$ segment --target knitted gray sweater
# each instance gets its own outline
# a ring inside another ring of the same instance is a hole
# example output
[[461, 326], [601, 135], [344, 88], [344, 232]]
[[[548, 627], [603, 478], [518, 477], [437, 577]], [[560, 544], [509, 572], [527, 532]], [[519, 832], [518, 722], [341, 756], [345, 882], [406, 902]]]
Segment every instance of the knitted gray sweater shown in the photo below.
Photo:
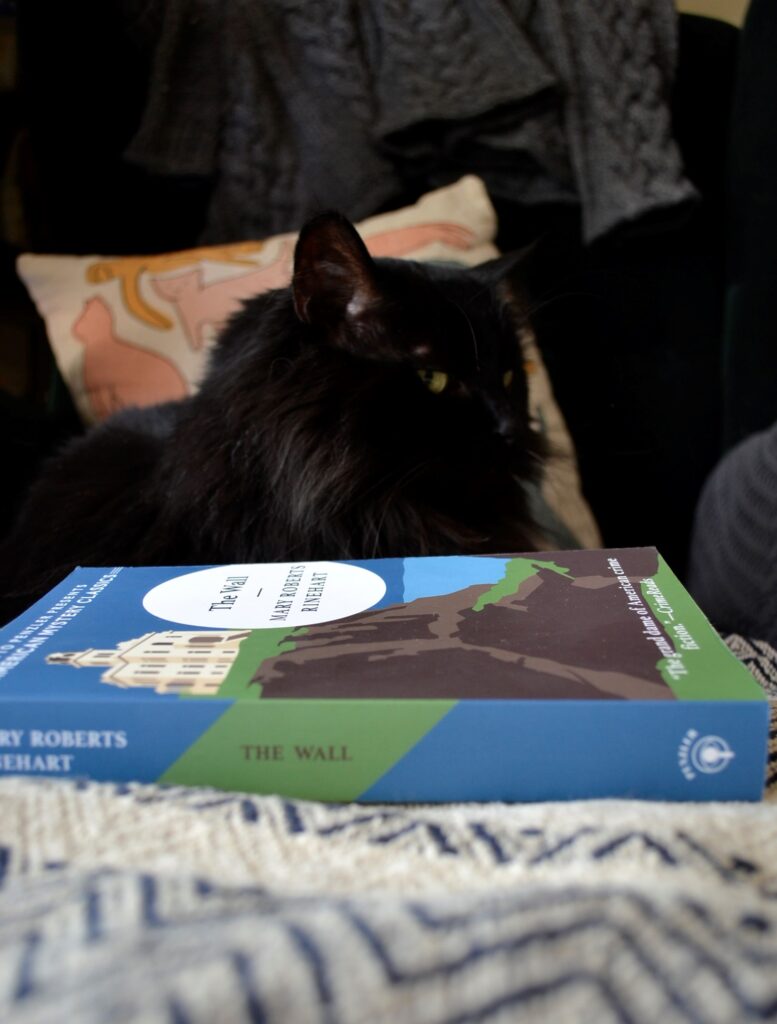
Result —
[[482, 175], [493, 194], [522, 203], [579, 202], [587, 240], [651, 213], [672, 212], [694, 197], [672, 140], [668, 99], [676, 54], [676, 17], [673, 0], [166, 0], [123, 0], [131, 26], [142, 29], [155, 54], [146, 110], [127, 156], [155, 172], [210, 175], [216, 179], [203, 241], [228, 241], [298, 228], [306, 217], [322, 207], [336, 207], [358, 220], [400, 195], [407, 179], [440, 185], [469, 170]]

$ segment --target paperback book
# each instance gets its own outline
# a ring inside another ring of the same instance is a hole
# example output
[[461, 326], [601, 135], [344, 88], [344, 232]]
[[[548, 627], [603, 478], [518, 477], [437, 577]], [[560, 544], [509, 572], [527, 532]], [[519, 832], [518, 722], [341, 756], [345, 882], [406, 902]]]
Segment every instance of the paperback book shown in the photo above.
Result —
[[192, 567], [80, 568], [0, 633], [0, 773], [180, 784], [335, 801], [518, 801], [610, 797], [680, 800], [756, 800], [763, 795], [769, 704], [750, 672], [735, 659], [654, 547], [487, 556], [462, 556]]

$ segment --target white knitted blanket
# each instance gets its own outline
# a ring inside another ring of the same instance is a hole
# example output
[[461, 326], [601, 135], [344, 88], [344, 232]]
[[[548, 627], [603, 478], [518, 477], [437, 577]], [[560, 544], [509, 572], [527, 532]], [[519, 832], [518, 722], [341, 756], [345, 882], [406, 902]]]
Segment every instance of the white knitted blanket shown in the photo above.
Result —
[[[736, 1022], [777, 1019], [777, 737], [773, 729], [768, 797], [762, 804], [677, 804], [601, 801], [523, 805], [484, 804], [431, 807], [327, 805], [204, 790], [14, 779], [0, 781], [0, 1020], [13, 1024], [40, 1022], [214, 1024], [233, 1022], [416, 1024], [481, 1021], [594, 1022]], [[777, 697], [777, 653], [732, 637], [729, 643]]]

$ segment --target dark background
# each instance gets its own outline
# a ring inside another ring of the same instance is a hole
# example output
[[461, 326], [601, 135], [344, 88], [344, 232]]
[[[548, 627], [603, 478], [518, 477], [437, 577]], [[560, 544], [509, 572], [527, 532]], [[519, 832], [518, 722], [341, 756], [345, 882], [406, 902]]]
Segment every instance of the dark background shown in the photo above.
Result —
[[[701, 485], [723, 450], [730, 418], [723, 368], [732, 362], [725, 341], [726, 296], [731, 274], [731, 106], [741, 91], [740, 31], [724, 22], [682, 14], [680, 18], [680, 58], [672, 102], [675, 135], [701, 201], [682, 221], [649, 225], [583, 247], [577, 213], [565, 207], [529, 211], [498, 203], [501, 248], [509, 249], [540, 238], [529, 277], [538, 335], [559, 402], [577, 446], [584, 488], [608, 546], [656, 544], [678, 573], [684, 572], [693, 511]], [[7, 528], [25, 488], [48, 451], [81, 427], [50, 356], [42, 324], [13, 270], [19, 251], [120, 254], [187, 248], [195, 243], [203, 222], [210, 185], [209, 180], [154, 177], [124, 162], [121, 154], [138, 126], [150, 67], [143, 47], [123, 34], [115, 6], [94, 2], [67, 5], [46, 0], [28, 0], [24, 5], [0, 4], [0, 35], [4, 54], [0, 106], [0, 165], [3, 169], [2, 240], [0, 250], [0, 408], [3, 419], [6, 500], [0, 504], [0, 530]], [[421, 182], [395, 205], [414, 200], [425, 188]], [[739, 434], [756, 427], [738, 422]]]

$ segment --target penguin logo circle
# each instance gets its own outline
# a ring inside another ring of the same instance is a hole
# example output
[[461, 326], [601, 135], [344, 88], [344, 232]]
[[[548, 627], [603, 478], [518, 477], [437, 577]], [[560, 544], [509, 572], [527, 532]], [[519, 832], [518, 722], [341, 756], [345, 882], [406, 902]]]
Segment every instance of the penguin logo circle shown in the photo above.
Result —
[[698, 772], [706, 774], [714, 774], [720, 772], [726, 768], [735, 755], [728, 743], [723, 738], [713, 735], [699, 737], [692, 745], [689, 756], [692, 765]]

